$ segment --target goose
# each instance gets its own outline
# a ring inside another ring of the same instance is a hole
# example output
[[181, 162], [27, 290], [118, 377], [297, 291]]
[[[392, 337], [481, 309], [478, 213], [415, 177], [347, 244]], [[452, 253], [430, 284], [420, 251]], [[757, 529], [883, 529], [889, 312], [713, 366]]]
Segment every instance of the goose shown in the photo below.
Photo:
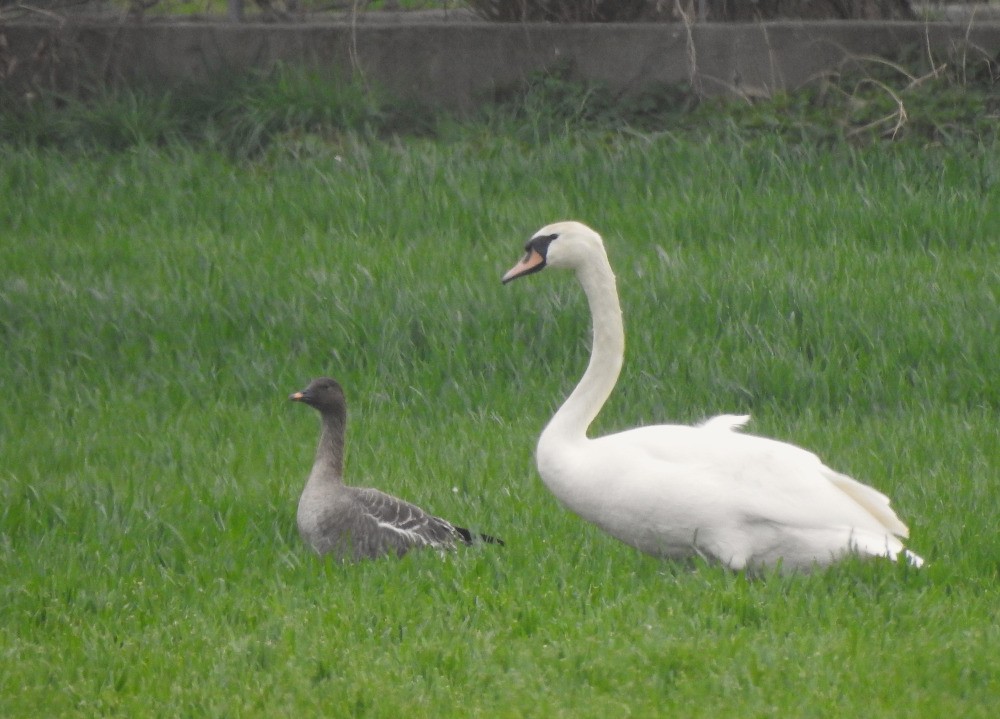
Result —
[[320, 413], [321, 432], [313, 466], [300, 498], [297, 511], [297, 527], [303, 541], [318, 555], [333, 555], [336, 559], [354, 561], [390, 555], [401, 556], [413, 548], [430, 547], [445, 550], [454, 548], [457, 543], [471, 544], [476, 541], [503, 545], [502, 540], [488, 535], [481, 535], [432, 515], [412, 504], [375, 489], [347, 486], [343, 480], [343, 458], [347, 411], [344, 391], [336, 380], [323, 377], [312, 380], [306, 388], [290, 395], [288, 399], [309, 405]]
[[536, 447], [536, 466], [545, 485], [567, 509], [642, 552], [665, 558], [701, 557], [740, 572], [776, 568], [786, 573], [828, 565], [849, 555], [903, 558], [918, 567], [924, 560], [902, 546], [909, 530], [890, 507], [890, 500], [882, 493], [824, 465], [814, 453], [785, 442], [739, 432], [750, 416], [720, 415], [695, 426], [677, 425], [645, 426], [591, 439], [586, 433], [617, 383], [624, 356], [624, 328], [614, 275], [600, 235], [582, 223], [570, 221], [543, 226], [526, 244], [524, 257], [501, 277], [504, 284], [550, 267], [573, 270], [586, 295], [592, 317], [591, 360], [579, 382], [542, 431]]

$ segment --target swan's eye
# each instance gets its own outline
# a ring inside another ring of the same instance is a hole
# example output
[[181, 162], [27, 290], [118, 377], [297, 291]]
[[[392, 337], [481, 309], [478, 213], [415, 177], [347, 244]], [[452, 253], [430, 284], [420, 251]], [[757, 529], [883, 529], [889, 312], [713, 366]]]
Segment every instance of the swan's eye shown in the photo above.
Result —
[[549, 246], [553, 241], [559, 237], [558, 233], [553, 235], [538, 236], [534, 237], [527, 243], [525, 248], [528, 254], [533, 250], [539, 253], [543, 258], [546, 257]]

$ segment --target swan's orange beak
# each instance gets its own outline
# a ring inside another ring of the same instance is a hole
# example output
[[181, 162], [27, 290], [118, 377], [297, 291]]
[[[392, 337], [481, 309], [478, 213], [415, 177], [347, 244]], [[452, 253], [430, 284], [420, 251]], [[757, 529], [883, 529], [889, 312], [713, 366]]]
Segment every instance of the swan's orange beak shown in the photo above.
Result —
[[545, 258], [538, 252], [532, 248], [527, 253], [524, 258], [502, 276], [502, 283], [505, 284], [512, 280], [524, 275], [541, 270], [545, 265]]

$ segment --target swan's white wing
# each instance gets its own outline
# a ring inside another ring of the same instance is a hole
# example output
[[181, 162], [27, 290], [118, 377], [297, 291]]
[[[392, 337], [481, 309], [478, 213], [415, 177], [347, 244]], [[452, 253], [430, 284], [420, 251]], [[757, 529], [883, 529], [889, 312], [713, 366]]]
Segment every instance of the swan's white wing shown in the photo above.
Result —
[[[685, 427], [651, 427], [596, 439], [577, 449], [574, 462], [542, 474], [550, 488], [569, 508], [631, 545], [654, 555], [682, 557], [698, 554], [716, 559], [737, 570], [751, 565], [781, 565], [789, 569], [829, 563], [849, 551], [894, 558], [905, 549], [895, 534], [903, 525], [885, 503], [873, 504], [880, 494], [854, 481], [832, 480], [826, 475], [831, 472], [816, 456], [800, 448], [764, 438]], [[659, 435], [660, 440], [656, 454], [645, 449]], [[910, 562], [919, 566], [921, 559], [907, 553]]]
[[730, 415], [709, 420], [709, 426], [695, 427], [672, 425], [648, 426], [596, 439], [594, 449], [625, 458], [650, 483], [666, 483], [677, 496], [685, 496], [689, 488], [718, 512], [742, 515], [747, 522], [769, 522], [788, 526], [825, 527], [845, 526], [906, 536], [906, 528], [889, 506], [889, 499], [879, 492], [825, 466], [816, 455], [797, 446], [771, 439], [725, 431], [723, 427], [738, 425]]

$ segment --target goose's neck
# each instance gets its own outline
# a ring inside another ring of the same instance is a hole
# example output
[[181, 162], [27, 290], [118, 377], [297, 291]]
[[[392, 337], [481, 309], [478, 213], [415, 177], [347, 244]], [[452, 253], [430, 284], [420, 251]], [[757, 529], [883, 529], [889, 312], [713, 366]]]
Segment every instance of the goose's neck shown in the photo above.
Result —
[[624, 353], [624, 328], [614, 274], [605, 254], [601, 253], [576, 271], [587, 298], [592, 318], [592, 347], [590, 361], [583, 376], [571, 394], [553, 417], [543, 434], [553, 439], [580, 440], [585, 439], [587, 429], [594, 420], [616, 384], [622, 365]]
[[315, 456], [313, 468], [310, 477], [310, 482], [319, 482], [343, 484], [343, 459], [344, 451], [345, 419], [330, 413], [323, 413], [321, 417], [321, 433]]

